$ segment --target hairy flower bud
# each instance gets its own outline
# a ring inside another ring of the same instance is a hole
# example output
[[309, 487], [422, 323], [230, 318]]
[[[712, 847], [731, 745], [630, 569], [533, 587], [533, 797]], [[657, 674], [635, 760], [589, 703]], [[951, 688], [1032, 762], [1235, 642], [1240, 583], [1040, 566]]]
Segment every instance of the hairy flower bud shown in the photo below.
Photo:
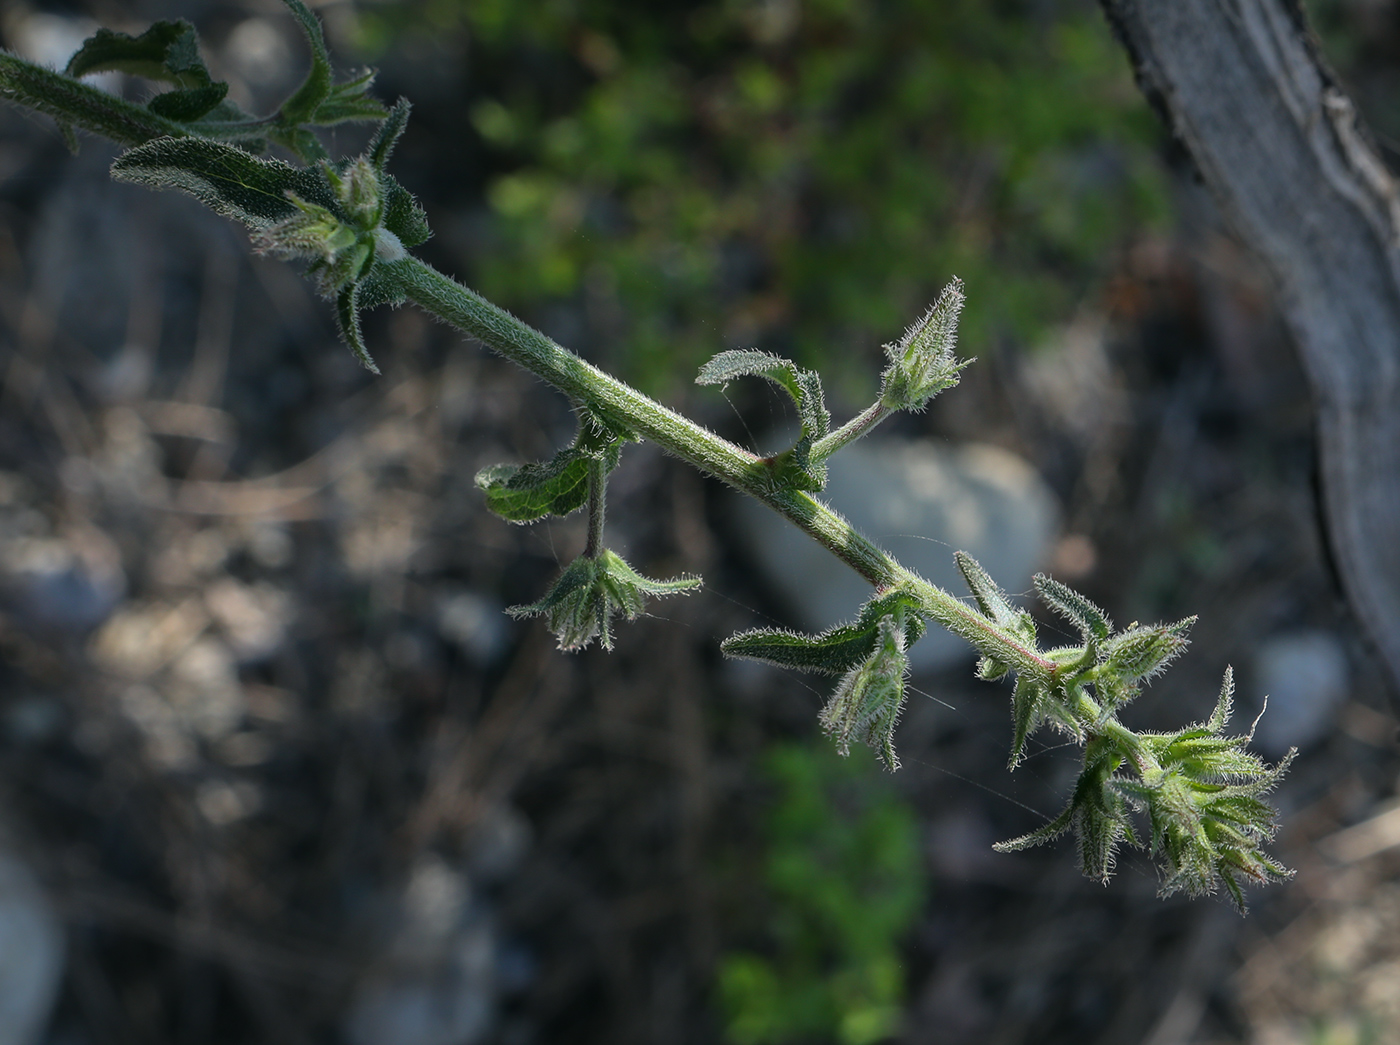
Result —
[[965, 302], [962, 280], [955, 278], [944, 289], [936, 302], [921, 319], [909, 327], [899, 342], [884, 346], [891, 361], [883, 376], [881, 402], [889, 409], [922, 410], [932, 397], [956, 384], [959, 372], [968, 362], [956, 360], [953, 352], [956, 342], [958, 320]]
[[646, 597], [685, 593], [700, 588], [702, 581], [697, 577], [683, 577], [670, 581], [658, 581], [642, 576], [612, 550], [603, 549], [595, 556], [584, 555], [574, 560], [540, 601], [530, 605], [511, 607], [507, 612], [517, 618], [543, 616], [550, 631], [554, 633], [562, 650], [571, 651], [584, 649], [596, 638], [605, 649], [612, 649], [611, 619], [620, 612], [629, 620], [635, 620], [645, 606]]
[[904, 680], [909, 666], [905, 650], [905, 629], [895, 616], [886, 616], [879, 621], [879, 637], [873, 652], [843, 677], [821, 714], [820, 720], [826, 732], [834, 737], [841, 755], [848, 754], [852, 737], [863, 740], [871, 746], [891, 771], [900, 766], [892, 743], [893, 732], [903, 707], [905, 697]]

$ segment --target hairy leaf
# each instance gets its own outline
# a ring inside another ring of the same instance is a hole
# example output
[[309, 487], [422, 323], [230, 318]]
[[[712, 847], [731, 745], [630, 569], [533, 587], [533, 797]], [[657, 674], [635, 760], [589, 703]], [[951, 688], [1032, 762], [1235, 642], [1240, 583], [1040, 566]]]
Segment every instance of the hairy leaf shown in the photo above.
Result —
[[1033, 646], [1036, 640], [1035, 625], [1029, 614], [1012, 606], [1003, 592], [976, 560], [959, 550], [955, 555], [955, 562], [982, 613], [1000, 627], [1006, 629]]
[[[510, 521], [520, 523], [532, 522], [548, 515], [564, 516], [582, 507], [587, 502], [589, 463], [598, 457], [597, 452], [582, 448], [577, 443], [558, 452], [547, 462], [537, 462], [519, 466], [504, 464], [486, 468], [476, 475], [475, 483], [484, 493], [490, 510]], [[602, 453], [608, 470], [616, 466], [622, 441], [614, 440]]]
[[1110, 672], [1123, 682], [1152, 678], [1164, 670], [1168, 663], [1183, 652], [1188, 644], [1186, 635], [1197, 618], [1192, 617], [1172, 625], [1134, 628], [1110, 639], [1104, 646], [1105, 653], [1104, 670]]
[[888, 408], [921, 411], [932, 397], [956, 384], [961, 370], [968, 364], [954, 358], [958, 320], [965, 302], [962, 282], [955, 277], [944, 289], [935, 303], [922, 317], [908, 328], [899, 342], [884, 346], [891, 363], [883, 375], [881, 400]]
[[376, 375], [380, 373], [365, 344], [361, 330], [357, 300], [359, 285], [357, 281], [350, 281], [343, 286], [337, 296], [335, 312], [340, 335], [362, 366]]
[[756, 629], [731, 636], [721, 644], [721, 651], [731, 657], [755, 660], [781, 667], [833, 675], [849, 671], [871, 654], [875, 648], [880, 620], [903, 609], [905, 618], [906, 645], [912, 645], [924, 633], [924, 620], [917, 610], [917, 602], [903, 592], [895, 591], [874, 598], [865, 604], [856, 621], [836, 626], [816, 635], [801, 634], [781, 629]]
[[701, 367], [695, 383], [702, 385], [718, 385], [743, 376], [762, 377], [785, 389], [792, 398], [797, 408], [801, 427], [801, 436], [790, 452], [797, 471], [798, 484], [802, 489], [819, 490], [825, 486], [825, 465], [810, 461], [811, 444], [827, 435], [830, 429], [830, 416], [825, 405], [823, 388], [818, 373], [800, 368], [789, 360], [764, 352], [753, 350], [730, 350], [718, 354]]
[[391, 109], [371, 140], [366, 152], [366, 156], [375, 169], [383, 173], [399, 139], [405, 131], [411, 110], [411, 105], [407, 98], [400, 97]]
[[410, 193], [391, 175], [381, 174], [384, 197], [383, 227], [396, 235], [404, 248], [409, 249], [418, 246], [432, 237], [425, 213]]
[[1206, 724], [1205, 728], [1212, 733], [1220, 733], [1228, 723], [1231, 717], [1233, 709], [1234, 680], [1232, 666], [1227, 666], [1223, 679], [1216, 706]]
[[1105, 640], [1112, 634], [1113, 626], [1107, 614], [1087, 598], [1065, 585], [1043, 574], [1036, 574], [1034, 578], [1035, 589], [1046, 605], [1055, 610], [1078, 627], [1086, 640]]
[[280, 114], [284, 121], [293, 124], [310, 123], [317, 109], [330, 93], [332, 82], [332, 68], [320, 21], [301, 0], [282, 0], [303, 31], [311, 52], [311, 67], [301, 85], [282, 105]]
[[223, 102], [228, 90], [227, 83], [219, 82], [195, 88], [173, 90], [155, 96], [146, 104], [150, 111], [169, 119], [181, 122], [196, 121], [212, 111]]
[[221, 215], [239, 220], [252, 229], [265, 229], [292, 216], [297, 211], [288, 194], [337, 212], [338, 205], [319, 171], [296, 168], [281, 161], [254, 157], [238, 148], [217, 142], [193, 138], [161, 138], [127, 151], [114, 162], [110, 171], [115, 179], [159, 189], [177, 189], [195, 197]]
[[1026, 742], [1045, 718], [1045, 703], [1047, 696], [1042, 685], [1023, 673], [1017, 679], [1012, 698], [1013, 736], [1008, 764], [1010, 769], [1016, 769], [1022, 758]]
[[874, 749], [889, 770], [895, 771], [900, 765], [891, 740], [905, 701], [904, 680], [908, 670], [905, 629], [894, 614], [879, 619], [873, 650], [867, 658], [846, 673], [821, 713], [820, 720], [826, 733], [835, 739], [839, 753], [847, 756], [852, 738], [862, 740]]
[[[344, 122], [382, 120], [388, 114], [384, 106], [366, 95], [374, 76], [371, 71], [341, 85], [333, 85], [333, 72], [320, 21], [302, 0], [283, 0], [303, 31], [311, 51], [311, 67], [301, 85], [282, 105], [279, 116], [283, 131], [306, 124], [326, 126]], [[282, 141], [301, 155], [317, 158], [325, 154], [313, 136], [298, 134]]]
[[79, 77], [93, 73], [113, 71], [167, 83], [183, 88], [210, 87], [212, 80], [199, 52], [198, 38], [194, 26], [185, 19], [174, 21], [159, 21], [137, 37], [103, 28], [96, 31], [70, 59], [66, 69], [68, 76]]

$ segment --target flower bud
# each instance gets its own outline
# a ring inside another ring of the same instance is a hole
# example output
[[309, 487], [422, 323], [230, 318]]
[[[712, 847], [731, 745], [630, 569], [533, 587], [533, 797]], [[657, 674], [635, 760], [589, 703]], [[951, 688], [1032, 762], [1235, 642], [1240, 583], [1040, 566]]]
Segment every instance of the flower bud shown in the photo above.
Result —
[[899, 342], [885, 346], [891, 363], [884, 373], [881, 401], [889, 409], [922, 410], [932, 397], [957, 383], [959, 371], [967, 364], [954, 357], [958, 320], [965, 302], [962, 280], [954, 278], [943, 291], [936, 302], [921, 319], [909, 327]]
[[872, 747], [891, 771], [900, 766], [892, 744], [892, 735], [903, 707], [905, 697], [904, 680], [908, 668], [904, 627], [890, 615], [879, 622], [879, 639], [873, 652], [844, 676], [822, 712], [820, 719], [825, 731], [835, 738], [841, 755], [848, 755], [852, 737], [863, 740]]

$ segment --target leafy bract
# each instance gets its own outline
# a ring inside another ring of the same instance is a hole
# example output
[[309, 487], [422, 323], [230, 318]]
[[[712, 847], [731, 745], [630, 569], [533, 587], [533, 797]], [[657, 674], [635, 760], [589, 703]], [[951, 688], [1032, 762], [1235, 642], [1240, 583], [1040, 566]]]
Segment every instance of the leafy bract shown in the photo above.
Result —
[[200, 55], [197, 33], [190, 23], [182, 20], [157, 22], [138, 37], [101, 28], [71, 57], [65, 72], [75, 78], [94, 73], [119, 72], [173, 85], [175, 89], [155, 96], [146, 104], [152, 113], [179, 122], [195, 121], [209, 113], [223, 102], [228, 92], [228, 84], [213, 81]]
[[65, 74], [76, 78], [95, 73], [117, 72], [171, 85], [172, 89], [154, 96], [145, 104], [148, 111], [179, 126], [186, 133], [229, 140], [237, 140], [257, 149], [265, 143], [263, 130], [251, 116], [227, 100], [228, 84], [213, 80], [201, 56], [197, 33], [189, 21], [158, 21], [138, 37], [101, 28], [70, 59]]
[[1067, 586], [1043, 574], [1036, 574], [1034, 578], [1035, 589], [1044, 602], [1071, 622], [1079, 629], [1086, 640], [1104, 641], [1113, 632], [1113, 624], [1107, 614], [1087, 598]]
[[[996, 625], [1033, 646], [1036, 640], [1036, 633], [1033, 620], [1029, 614], [1012, 606], [1005, 594], [980, 564], [965, 552], [955, 552], [955, 562], [969, 588], [980, 611]], [[993, 656], [984, 650], [984, 655]]]
[[812, 460], [810, 452], [813, 443], [827, 435], [830, 429], [830, 416], [825, 405], [821, 379], [815, 371], [800, 368], [789, 360], [758, 350], [730, 350], [718, 354], [701, 367], [695, 383], [702, 385], [718, 385], [743, 376], [762, 377], [778, 385], [788, 392], [796, 405], [801, 425], [801, 434], [795, 446], [787, 452], [794, 467], [788, 474], [800, 489], [819, 490], [825, 486], [826, 470], [823, 463]]
[[599, 434], [588, 420], [583, 420], [576, 444], [558, 451], [548, 462], [535, 462], [519, 466], [506, 464], [491, 466], [478, 473], [474, 482], [485, 493], [488, 509], [511, 522], [528, 523], [550, 515], [565, 516], [580, 508], [587, 502], [590, 464], [601, 457], [608, 471], [616, 467], [623, 441], [606, 432]]
[[721, 644], [722, 651], [729, 657], [755, 660], [781, 667], [833, 675], [848, 671], [868, 657], [877, 645], [880, 620], [904, 610], [905, 646], [912, 645], [924, 632], [925, 624], [916, 599], [908, 593], [896, 590], [876, 596], [866, 603], [855, 621], [836, 626], [816, 635], [803, 634], [781, 629], [756, 629], [731, 636]]
[[325, 150], [305, 126], [330, 126], [345, 122], [365, 122], [385, 119], [388, 113], [383, 105], [366, 94], [374, 79], [372, 70], [340, 85], [334, 84], [332, 67], [319, 18], [300, 0], [282, 0], [305, 34], [311, 53], [311, 67], [302, 83], [280, 108], [277, 120], [269, 131], [269, 137], [292, 150], [304, 159], [325, 158]]
[[336, 212], [337, 202], [319, 171], [308, 168], [297, 168], [278, 160], [255, 157], [238, 148], [219, 142], [187, 137], [156, 139], [120, 155], [110, 168], [113, 178], [158, 189], [174, 189], [185, 192], [223, 216], [233, 218], [254, 229], [265, 229], [292, 216], [297, 208], [287, 194]]
[[969, 364], [954, 357], [958, 323], [965, 301], [962, 281], [955, 277], [944, 289], [937, 300], [922, 317], [908, 328], [899, 342], [884, 346], [891, 362], [883, 376], [881, 400], [888, 408], [916, 411], [924, 409], [931, 398], [957, 383], [959, 372]]

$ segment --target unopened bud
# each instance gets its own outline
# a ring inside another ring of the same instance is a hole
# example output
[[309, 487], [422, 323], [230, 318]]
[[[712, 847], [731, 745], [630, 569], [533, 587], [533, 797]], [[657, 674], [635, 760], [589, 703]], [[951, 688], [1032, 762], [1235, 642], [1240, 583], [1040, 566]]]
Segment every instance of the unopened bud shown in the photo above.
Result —
[[848, 754], [852, 738], [863, 740], [872, 747], [891, 771], [900, 766], [893, 747], [892, 736], [905, 700], [904, 678], [908, 668], [904, 628], [892, 617], [885, 617], [879, 623], [879, 639], [871, 655], [843, 677], [821, 714], [821, 722], [825, 731], [834, 737], [841, 755]]
[[967, 364], [954, 357], [958, 322], [965, 300], [962, 281], [955, 277], [944, 289], [936, 302], [921, 319], [909, 327], [899, 342], [887, 345], [886, 350], [891, 362], [884, 374], [881, 401], [891, 409], [921, 410], [933, 396], [957, 383], [959, 371]]

